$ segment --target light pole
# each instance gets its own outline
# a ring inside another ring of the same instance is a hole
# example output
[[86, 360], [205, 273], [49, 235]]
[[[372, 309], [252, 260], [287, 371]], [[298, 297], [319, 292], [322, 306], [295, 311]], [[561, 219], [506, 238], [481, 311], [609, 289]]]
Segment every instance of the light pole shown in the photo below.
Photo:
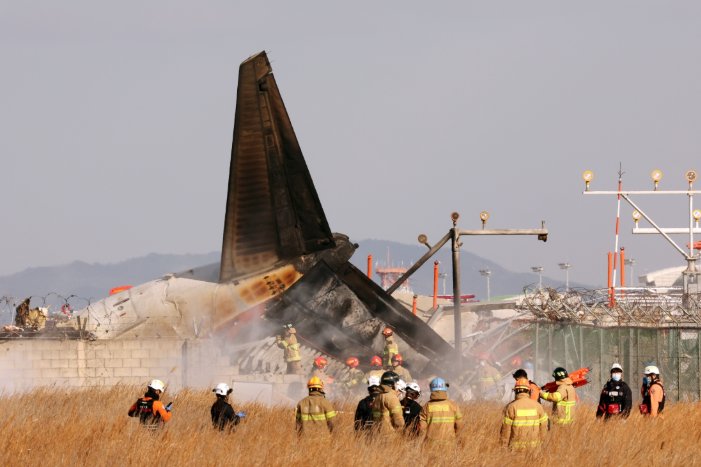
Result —
[[481, 269], [483, 270], [479, 270], [480, 274], [485, 277], [486, 277], [487, 291], [487, 301], [491, 301], [490, 284], [490, 280], [491, 270], [487, 269]]
[[539, 290], [542, 290], [542, 273], [544, 269], [542, 266], [533, 266], [531, 268], [534, 273], [538, 273], [539, 277]]
[[563, 263], [559, 263], [559, 267], [564, 270], [565, 270], [566, 274], [566, 291], [569, 291], [569, 269], [573, 266], [569, 263], [565, 262]]
[[636, 262], [637, 261], [633, 258], [627, 258], [624, 260], [624, 264], [630, 266], [630, 270], [631, 284], [632, 286], [636, 286], [637, 280], [634, 274], [634, 266]]
[[446, 291], [446, 279], [448, 275], [448, 274], [444, 272], [445, 273], [439, 273], [439, 276], [442, 280], [442, 282], [443, 296], [446, 296], [447, 292]]

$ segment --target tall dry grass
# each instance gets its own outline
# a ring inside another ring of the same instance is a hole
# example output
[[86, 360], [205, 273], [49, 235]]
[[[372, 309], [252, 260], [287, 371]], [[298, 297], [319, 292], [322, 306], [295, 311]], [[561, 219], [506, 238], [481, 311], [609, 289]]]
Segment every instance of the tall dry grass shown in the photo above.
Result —
[[[576, 425], [571, 428], [551, 431], [543, 449], [529, 454], [512, 453], [498, 445], [498, 433], [501, 421], [501, 406], [496, 404], [466, 404], [463, 408], [467, 426], [460, 436], [460, 446], [454, 451], [432, 451], [423, 449], [421, 443], [396, 437], [388, 440], [371, 440], [355, 437], [352, 427], [354, 406], [341, 407], [335, 434], [330, 441], [298, 440], [294, 431], [293, 411], [288, 408], [254, 405], [236, 406], [247, 411], [248, 417], [235, 433], [226, 434], [215, 431], [210, 427], [209, 408], [215, 398], [209, 391], [182, 391], [176, 396], [173, 419], [164, 430], [153, 435], [143, 430], [135, 419], [127, 417], [126, 410], [142, 392], [141, 388], [119, 386], [114, 388], [77, 390], [39, 389], [30, 393], [0, 397], [0, 461], [2, 465], [169, 465], [290, 465], [395, 465], [400, 466], [433, 465], [531, 465], [574, 466], [618, 465], [631, 462], [640, 464], [701, 465], [701, 411], [697, 404], [679, 404], [669, 407], [664, 420], [644, 419], [636, 413], [628, 421], [603, 423], [595, 420], [592, 406], [579, 406]], [[166, 393], [164, 400], [172, 400], [172, 396]]]

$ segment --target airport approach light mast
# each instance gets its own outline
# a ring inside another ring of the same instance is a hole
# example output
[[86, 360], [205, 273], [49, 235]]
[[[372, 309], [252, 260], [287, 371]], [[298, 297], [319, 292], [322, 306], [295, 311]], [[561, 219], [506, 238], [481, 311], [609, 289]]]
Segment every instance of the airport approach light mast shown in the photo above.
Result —
[[385, 291], [391, 294], [418, 269], [444, 246], [447, 242], [451, 241], [452, 256], [453, 300], [453, 311], [454, 315], [456, 368], [459, 374], [462, 369], [462, 333], [461, 310], [460, 267], [460, 248], [463, 244], [459, 241], [461, 236], [496, 235], [536, 235], [538, 240], [547, 241], [548, 231], [545, 227], [545, 222], [541, 221], [541, 228], [537, 229], [486, 229], [486, 223], [490, 216], [489, 212], [483, 210], [479, 215], [482, 225], [482, 229], [470, 230], [460, 229], [457, 224], [460, 214], [456, 212], [451, 213], [452, 228], [432, 247], [428, 242], [428, 238], [424, 233], [418, 236], [419, 243], [423, 244], [430, 249]]
[[[687, 268], [683, 273], [683, 284], [684, 302], [688, 301], [691, 294], [701, 294], [701, 286], [698, 281], [700, 273], [695, 265], [700, 255], [694, 253], [694, 233], [701, 233], [699, 226], [699, 220], [701, 220], [701, 210], [693, 208], [693, 197], [701, 192], [693, 190], [693, 184], [697, 178], [697, 171], [689, 170], [684, 174], [688, 185], [688, 190], [658, 190], [659, 184], [663, 176], [663, 172], [657, 168], [650, 173], [654, 185], [653, 190], [617, 191], [589, 191], [590, 184], [593, 179], [593, 172], [588, 170], [582, 173], [582, 177], [585, 182], [585, 195], [615, 195], [626, 201], [634, 210], [632, 214], [635, 225], [632, 231], [633, 234], [659, 234], [671, 244], [687, 261]], [[630, 198], [634, 195], [684, 195], [688, 196], [689, 224], [688, 228], [662, 228]], [[669, 236], [675, 234], [688, 234], [688, 252]], [[652, 228], [639, 228], [638, 223], [643, 218], [649, 222]]]

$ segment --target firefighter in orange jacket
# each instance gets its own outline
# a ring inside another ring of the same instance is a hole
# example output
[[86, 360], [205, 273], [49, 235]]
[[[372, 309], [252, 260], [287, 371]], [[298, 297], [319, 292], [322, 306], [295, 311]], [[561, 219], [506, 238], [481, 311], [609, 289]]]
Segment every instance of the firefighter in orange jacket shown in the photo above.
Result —
[[403, 407], [402, 407], [397, 394], [396, 387], [399, 378], [397, 374], [391, 371], [387, 371], [382, 375], [380, 383], [380, 391], [373, 401], [372, 405], [373, 421], [373, 428], [376, 433], [386, 434], [395, 432], [399, 432], [404, 429]]
[[568, 376], [567, 371], [561, 367], [556, 367], [552, 374], [557, 385], [557, 390], [554, 392], [540, 391], [540, 397], [545, 400], [551, 401], [553, 404], [552, 414], [554, 423], [561, 426], [571, 425], [574, 421], [574, 410], [576, 403], [576, 392], [571, 380]]
[[314, 376], [308, 380], [307, 384], [309, 395], [300, 401], [297, 405], [295, 411], [296, 425], [296, 429], [299, 436], [321, 436], [330, 434], [334, 429], [333, 420], [337, 414], [331, 402], [325, 398], [324, 387], [324, 382], [319, 378]]
[[448, 399], [447, 392], [448, 385], [441, 377], [436, 377], [430, 382], [429, 387], [431, 391], [430, 400], [423, 407], [419, 416], [419, 433], [425, 433], [424, 442], [428, 444], [441, 443], [447, 442], [451, 444], [455, 444], [457, 439], [457, 434], [462, 427], [462, 415], [459, 408], [455, 402]]
[[129, 409], [128, 414], [131, 417], [138, 417], [141, 424], [145, 427], [151, 429], [157, 429], [170, 420], [172, 415], [170, 411], [171, 403], [166, 406], [159, 400], [165, 388], [164, 383], [160, 380], [154, 379], [149, 384], [143, 397], [138, 399]]
[[525, 369], [518, 369], [512, 375], [515, 381], [525, 380], [529, 389], [529, 398], [539, 403], [540, 395], [540, 388], [537, 384], [532, 381], [528, 379], [528, 375]]
[[500, 435], [502, 444], [512, 449], [526, 449], [539, 447], [544, 440], [548, 427], [548, 418], [541, 404], [530, 398], [531, 390], [526, 379], [518, 379], [514, 387], [515, 399], [506, 406], [503, 413], [503, 420]]
[[639, 409], [643, 415], [648, 415], [651, 417], [658, 417], [663, 418], [662, 413], [665, 407], [666, 395], [662, 382], [659, 376], [659, 370], [657, 366], [650, 365], [646, 367], [644, 373], [646, 377], [646, 383], [642, 389], [643, 401]]

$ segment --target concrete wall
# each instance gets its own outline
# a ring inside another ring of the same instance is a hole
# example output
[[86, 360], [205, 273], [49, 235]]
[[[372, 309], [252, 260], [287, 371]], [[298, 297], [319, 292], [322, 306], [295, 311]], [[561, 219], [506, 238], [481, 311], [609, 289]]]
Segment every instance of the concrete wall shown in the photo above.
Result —
[[281, 375], [239, 375], [239, 366], [232, 364], [230, 356], [222, 354], [220, 347], [210, 340], [154, 339], [104, 340], [95, 341], [34, 339], [13, 339], [0, 342], [0, 391], [12, 392], [38, 386], [81, 387], [122, 384], [143, 386], [152, 378], [162, 379], [169, 388], [175, 390], [185, 387], [211, 387], [218, 382], [255, 381], [276, 386], [274, 392], [286, 395], [289, 383], [299, 383], [300, 377]]

